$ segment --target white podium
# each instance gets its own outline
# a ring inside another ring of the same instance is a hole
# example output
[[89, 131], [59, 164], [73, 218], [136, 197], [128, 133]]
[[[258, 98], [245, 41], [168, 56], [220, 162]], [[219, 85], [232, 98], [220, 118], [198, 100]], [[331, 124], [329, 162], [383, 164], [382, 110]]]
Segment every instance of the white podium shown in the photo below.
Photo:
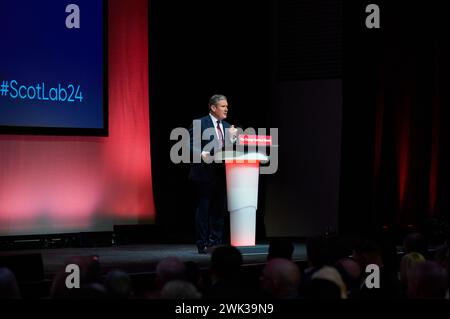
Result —
[[256, 224], [256, 214], [258, 198], [259, 166], [261, 162], [267, 162], [270, 158], [264, 154], [255, 151], [246, 153], [237, 151], [224, 151], [216, 154], [215, 159], [219, 161], [224, 161], [226, 166], [227, 201], [230, 214], [230, 229], [231, 245], [236, 246], [255, 246]]

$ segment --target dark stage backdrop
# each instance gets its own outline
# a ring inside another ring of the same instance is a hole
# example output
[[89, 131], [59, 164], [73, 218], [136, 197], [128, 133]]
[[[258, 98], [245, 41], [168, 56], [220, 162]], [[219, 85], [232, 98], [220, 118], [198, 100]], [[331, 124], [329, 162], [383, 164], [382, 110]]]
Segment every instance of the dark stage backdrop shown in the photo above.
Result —
[[267, 235], [272, 236], [306, 237], [337, 231], [341, 137], [342, 95], [342, 83], [341, 79], [316, 80], [291, 81], [279, 83], [277, 108], [271, 109], [271, 125], [278, 127], [280, 131], [279, 148], [279, 171], [273, 176], [269, 177], [270, 182], [266, 183], [266, 194], [265, 198]]
[[112, 230], [114, 224], [134, 224], [144, 220], [152, 222], [155, 217], [152, 189], [149, 130], [148, 71], [148, 21], [146, 0], [133, 0], [129, 1], [111, 0], [109, 5], [109, 137], [15, 136], [0, 135], [0, 235], [36, 234]]

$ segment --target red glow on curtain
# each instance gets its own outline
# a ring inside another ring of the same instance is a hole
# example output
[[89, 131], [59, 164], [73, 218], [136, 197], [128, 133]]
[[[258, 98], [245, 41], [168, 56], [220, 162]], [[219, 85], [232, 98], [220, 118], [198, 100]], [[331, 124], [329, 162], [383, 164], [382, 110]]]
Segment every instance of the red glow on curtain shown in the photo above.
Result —
[[404, 207], [406, 190], [408, 176], [409, 162], [409, 150], [410, 122], [410, 118], [409, 114], [410, 103], [408, 95], [406, 93], [404, 104], [400, 105], [401, 110], [401, 118], [398, 119], [399, 123], [397, 127], [398, 131], [397, 136], [398, 137], [397, 144], [397, 158], [398, 180], [399, 204], [400, 213]]
[[438, 72], [439, 69], [436, 65], [435, 70], [435, 81], [436, 81], [433, 107], [432, 130], [430, 170], [429, 177], [429, 215], [433, 217], [435, 214], [435, 210], [437, 195], [437, 187], [438, 165], [439, 138], [439, 87], [438, 82], [439, 76]]
[[136, 223], [141, 220], [154, 220], [155, 214], [151, 177], [149, 121], [148, 70], [148, 0], [109, 0], [109, 137], [13, 136], [0, 136], [0, 235], [28, 234], [107, 230], [112, 230], [113, 224], [127, 224]]

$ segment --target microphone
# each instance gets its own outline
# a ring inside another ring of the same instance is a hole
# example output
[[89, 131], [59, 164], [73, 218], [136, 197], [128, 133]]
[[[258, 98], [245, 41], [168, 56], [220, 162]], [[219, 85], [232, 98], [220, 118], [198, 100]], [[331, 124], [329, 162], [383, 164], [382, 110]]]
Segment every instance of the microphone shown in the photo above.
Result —
[[237, 128], [233, 125], [231, 125], [230, 129], [232, 129], [236, 130], [235, 134], [232, 134], [231, 136], [231, 140], [233, 144], [235, 144], [238, 138], [237, 136], [238, 132]]

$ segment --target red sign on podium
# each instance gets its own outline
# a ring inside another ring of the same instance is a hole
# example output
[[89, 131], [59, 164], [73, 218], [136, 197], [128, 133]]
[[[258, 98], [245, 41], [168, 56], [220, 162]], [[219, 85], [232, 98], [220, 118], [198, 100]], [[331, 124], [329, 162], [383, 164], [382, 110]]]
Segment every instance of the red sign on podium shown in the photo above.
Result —
[[239, 144], [242, 145], [268, 145], [272, 145], [272, 138], [271, 136], [257, 135], [239, 135]]

